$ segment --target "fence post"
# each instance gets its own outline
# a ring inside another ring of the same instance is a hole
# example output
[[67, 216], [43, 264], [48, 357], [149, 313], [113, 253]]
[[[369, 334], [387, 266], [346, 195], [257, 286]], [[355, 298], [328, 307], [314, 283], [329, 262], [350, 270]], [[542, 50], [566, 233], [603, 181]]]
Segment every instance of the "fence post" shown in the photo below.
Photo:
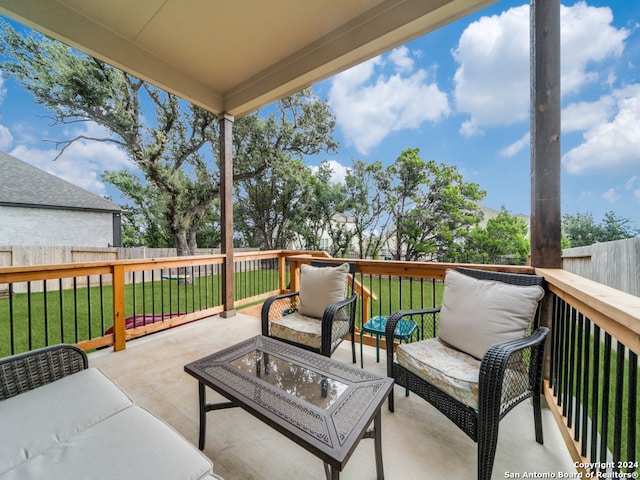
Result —
[[125, 310], [125, 273], [123, 265], [113, 265], [113, 321], [114, 343], [114, 351], [120, 351], [126, 348]]

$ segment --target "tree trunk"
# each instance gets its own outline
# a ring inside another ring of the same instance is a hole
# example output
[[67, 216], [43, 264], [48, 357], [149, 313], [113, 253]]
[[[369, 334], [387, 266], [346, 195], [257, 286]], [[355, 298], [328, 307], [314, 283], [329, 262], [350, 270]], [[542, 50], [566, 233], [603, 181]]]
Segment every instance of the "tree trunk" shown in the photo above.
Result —
[[[191, 238], [187, 239], [187, 232], [183, 230], [174, 230], [174, 238], [178, 256], [192, 256], [195, 249], [191, 247], [190, 242]], [[186, 267], [177, 268], [178, 280], [178, 285], [193, 285], [193, 280]], [[193, 241], [195, 244], [195, 237]]]

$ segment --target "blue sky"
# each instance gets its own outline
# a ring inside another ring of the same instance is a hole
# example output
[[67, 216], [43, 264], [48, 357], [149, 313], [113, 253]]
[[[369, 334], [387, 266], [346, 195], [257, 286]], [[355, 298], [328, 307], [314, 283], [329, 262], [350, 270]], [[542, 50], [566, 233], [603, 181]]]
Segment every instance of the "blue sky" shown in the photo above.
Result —
[[[341, 145], [339, 153], [306, 159], [308, 165], [316, 165], [322, 160], [330, 160], [338, 180], [355, 159], [392, 163], [405, 148], [420, 148], [422, 158], [457, 166], [467, 181], [476, 182], [488, 193], [483, 205], [497, 209], [503, 205], [513, 213], [530, 214], [529, 99], [529, 1], [505, 0], [314, 86], [315, 93], [328, 100], [337, 120], [336, 139]], [[581, 2], [563, 1], [561, 15], [562, 37], [562, 214], [592, 213], [597, 222], [610, 210], [640, 226], [640, 0], [590, 0]], [[98, 126], [51, 127], [44, 109], [34, 104], [31, 98], [13, 79], [0, 81], [0, 149], [95, 193], [118, 195], [99, 179], [103, 169], [131, 168], [126, 156], [112, 144], [77, 142], [55, 161], [55, 145], [44, 140], [68, 139], [80, 133], [90, 136]]]

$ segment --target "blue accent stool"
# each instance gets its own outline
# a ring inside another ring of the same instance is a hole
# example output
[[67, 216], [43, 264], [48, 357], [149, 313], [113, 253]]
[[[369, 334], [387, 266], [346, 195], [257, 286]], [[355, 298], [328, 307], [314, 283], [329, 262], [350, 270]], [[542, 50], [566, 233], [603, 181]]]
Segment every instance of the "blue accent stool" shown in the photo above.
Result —
[[[360, 338], [361, 368], [363, 368], [362, 343], [362, 334], [367, 333], [376, 337], [376, 361], [380, 362], [379, 351], [379, 341], [380, 337], [385, 335], [385, 330], [388, 316], [374, 316], [362, 326]], [[407, 343], [417, 328], [416, 322], [406, 319], [401, 319], [396, 326], [394, 334], [394, 338]]]

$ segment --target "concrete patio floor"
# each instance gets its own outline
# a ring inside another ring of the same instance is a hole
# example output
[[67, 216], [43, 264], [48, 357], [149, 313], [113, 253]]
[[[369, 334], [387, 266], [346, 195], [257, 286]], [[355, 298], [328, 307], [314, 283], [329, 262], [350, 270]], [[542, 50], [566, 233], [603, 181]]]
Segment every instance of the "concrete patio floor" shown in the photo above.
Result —
[[[131, 398], [163, 419], [190, 441], [197, 445], [198, 429], [198, 382], [182, 370], [185, 364], [260, 333], [259, 319], [245, 314], [239, 314], [230, 318], [213, 317], [129, 342], [125, 351], [102, 350], [89, 355], [90, 366], [99, 368], [123, 388]], [[395, 386], [396, 408], [393, 414], [383, 405], [382, 434], [385, 478], [391, 480], [476, 479], [476, 444], [439, 412], [415, 395], [404, 397], [404, 389]], [[214, 463], [214, 472], [229, 480], [260, 480], [264, 479], [319, 480], [325, 478], [322, 462], [302, 448], [239, 408], [208, 412], [208, 423], [205, 453]], [[507, 415], [500, 425], [500, 433], [492, 479], [527, 478], [524, 473], [553, 474], [575, 472], [572, 461], [550, 412], [543, 410], [544, 446], [535, 443], [532, 410], [530, 402], [524, 402]], [[375, 479], [374, 441], [363, 439], [340, 476], [346, 480]], [[385, 358], [376, 364], [374, 347], [364, 346], [364, 367], [381, 374], [386, 373]], [[350, 344], [344, 341], [332, 358], [350, 363]], [[207, 398], [210, 402], [217, 394], [208, 389]]]

